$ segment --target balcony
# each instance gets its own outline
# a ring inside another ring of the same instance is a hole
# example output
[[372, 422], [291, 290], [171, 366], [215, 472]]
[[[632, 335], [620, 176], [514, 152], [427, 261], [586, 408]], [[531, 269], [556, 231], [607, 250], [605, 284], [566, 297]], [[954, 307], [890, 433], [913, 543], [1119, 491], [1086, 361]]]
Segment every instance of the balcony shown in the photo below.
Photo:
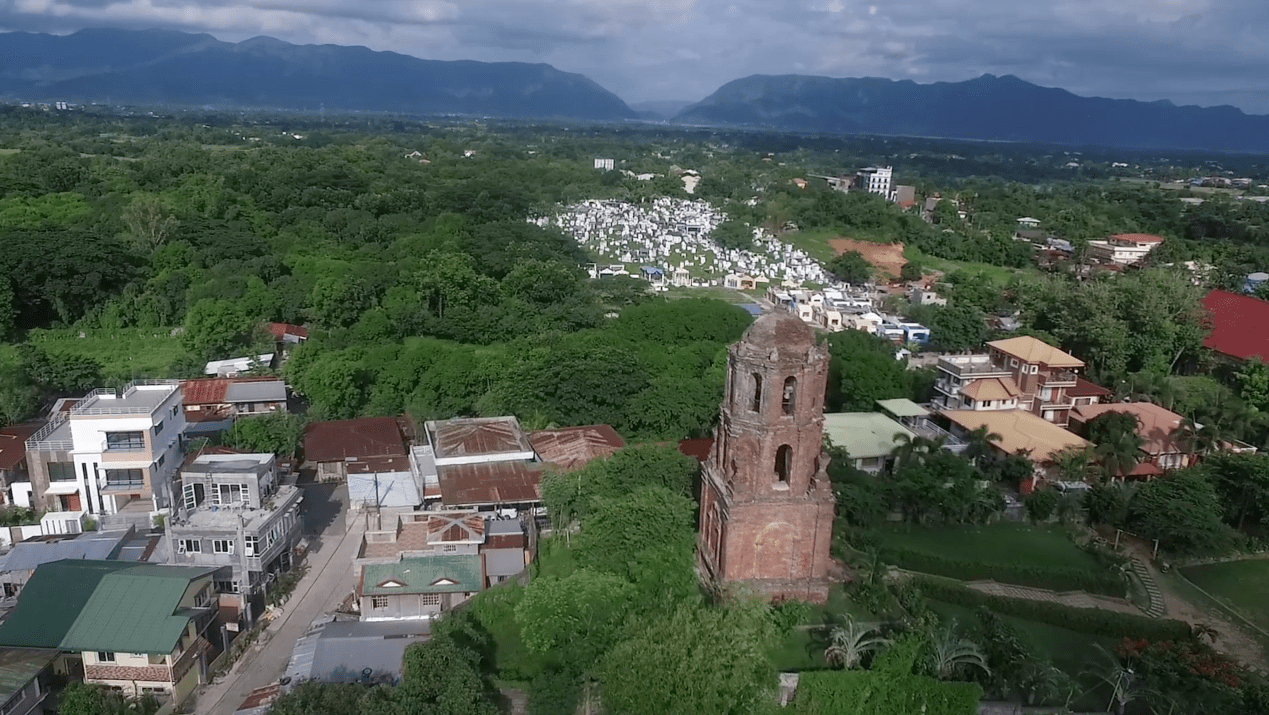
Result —
[[1049, 387], [1075, 387], [1077, 380], [1077, 374], [1067, 371], [1054, 371], [1045, 375], [1041, 375], [1040, 384]]
[[937, 364], [938, 369], [959, 377], [974, 379], [989, 376], [1006, 376], [1011, 374], [1006, 368], [992, 361], [990, 357], [985, 355], [973, 355], [969, 356], [952, 356], [940, 358]]

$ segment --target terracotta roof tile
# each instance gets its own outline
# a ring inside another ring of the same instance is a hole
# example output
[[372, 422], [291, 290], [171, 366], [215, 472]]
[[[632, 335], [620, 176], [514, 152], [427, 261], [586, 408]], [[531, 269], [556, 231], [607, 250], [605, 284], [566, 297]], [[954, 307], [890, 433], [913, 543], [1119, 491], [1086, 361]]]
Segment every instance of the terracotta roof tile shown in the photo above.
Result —
[[1085, 379], [1077, 376], [1075, 387], [1067, 388], [1066, 395], [1073, 397], [1108, 397], [1112, 395], [1112, 391]]
[[1029, 363], [1042, 363], [1051, 367], [1084, 367], [1084, 362], [1073, 356], [1061, 350], [1031, 336], [1021, 336], [989, 342], [989, 346], [1006, 354]]
[[1186, 451], [1173, 439], [1172, 435], [1182, 422], [1183, 416], [1149, 402], [1132, 402], [1130, 403], [1114, 403], [1079, 406], [1072, 411], [1072, 418], [1085, 424], [1094, 419], [1109, 412], [1132, 414], [1137, 418], [1139, 424], [1137, 432], [1143, 440], [1142, 449], [1152, 455], [1172, 453], [1182, 453]]

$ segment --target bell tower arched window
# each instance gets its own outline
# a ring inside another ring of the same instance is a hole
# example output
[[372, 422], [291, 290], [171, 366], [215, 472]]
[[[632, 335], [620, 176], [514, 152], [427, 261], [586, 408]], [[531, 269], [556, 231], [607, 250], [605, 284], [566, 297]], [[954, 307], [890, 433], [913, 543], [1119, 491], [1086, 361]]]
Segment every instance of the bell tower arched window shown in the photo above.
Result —
[[788, 445], [781, 445], [776, 452], [774, 468], [778, 484], [788, 485], [792, 468], [792, 448]]
[[757, 373], [752, 373], [752, 400], [750, 406], [750, 412], [758, 412], [761, 410], [762, 388], [762, 379], [761, 375]]
[[784, 415], [789, 416], [794, 414], [796, 406], [797, 378], [790, 376], [784, 381], [782, 397], [782, 411]]

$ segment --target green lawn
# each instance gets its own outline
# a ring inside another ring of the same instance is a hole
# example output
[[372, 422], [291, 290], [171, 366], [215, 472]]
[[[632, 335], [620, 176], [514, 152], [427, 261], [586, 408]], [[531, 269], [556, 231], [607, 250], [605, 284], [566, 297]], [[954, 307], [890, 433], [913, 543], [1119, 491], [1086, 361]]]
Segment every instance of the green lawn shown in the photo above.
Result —
[[991, 525], [927, 529], [909, 528], [884, 530], [880, 534], [880, 542], [885, 547], [905, 549], [942, 557], [990, 564], [1011, 565], [1020, 564], [1099, 571], [1103, 569], [1094, 557], [1081, 550], [1058, 528], [1038, 527], [1019, 523], [1003, 522]]
[[913, 247], [906, 247], [904, 253], [905, 257], [909, 260], [920, 264], [923, 268], [941, 271], [945, 274], [961, 271], [971, 275], [978, 274], [983, 274], [995, 283], [1002, 285], [1006, 284], [1020, 273], [1038, 273], [1033, 269], [1019, 269], [988, 264], [963, 261], [955, 261], [931, 256]]
[[1269, 560], [1245, 560], [1224, 563], [1187, 567], [1181, 569], [1184, 576], [1227, 606], [1237, 611], [1247, 619], [1262, 628], [1269, 629], [1269, 600], [1264, 595], [1269, 592]]
[[687, 298], [707, 298], [721, 300], [732, 304], [751, 303], [755, 302], [755, 295], [750, 293], [720, 286], [712, 286], [708, 287], [671, 287], [663, 294], [668, 299]]
[[77, 329], [33, 330], [28, 333], [27, 341], [51, 353], [91, 357], [102, 363], [104, 377], [125, 382], [135, 378], [164, 378], [172, 376], [171, 366], [184, 352], [179, 336], [172, 337], [170, 328], [125, 328], [113, 330], [81, 330]]
[[836, 256], [836, 251], [829, 245], [828, 241], [839, 236], [839, 232], [829, 229], [814, 229], [787, 233], [780, 236], [781, 240], [803, 251], [815, 259], [826, 263]]

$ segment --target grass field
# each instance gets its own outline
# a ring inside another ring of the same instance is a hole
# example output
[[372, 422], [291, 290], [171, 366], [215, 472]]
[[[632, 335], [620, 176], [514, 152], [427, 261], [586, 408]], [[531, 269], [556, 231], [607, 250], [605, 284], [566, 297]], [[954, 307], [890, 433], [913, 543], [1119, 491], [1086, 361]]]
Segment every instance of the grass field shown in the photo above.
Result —
[[1269, 600], [1265, 595], [1269, 590], [1269, 560], [1245, 560], [1224, 563], [1185, 567], [1180, 570], [1186, 578], [1263, 629], [1269, 629]]
[[171, 377], [171, 365], [185, 352], [178, 337], [172, 337], [169, 328], [126, 328], [114, 330], [81, 330], [75, 329], [31, 330], [26, 337], [29, 342], [53, 354], [64, 354], [94, 358], [103, 364], [103, 377], [108, 379], [126, 381], [136, 378], [160, 378]]
[[1084, 569], [1099, 571], [1103, 569], [1094, 557], [1079, 549], [1060, 529], [1039, 527], [1024, 524], [1003, 522], [992, 525], [930, 529], [911, 528], [887, 530], [880, 533], [880, 541], [883, 546], [906, 549], [936, 556], [992, 564], [1010, 565], [1022, 563], [1038, 566]]

